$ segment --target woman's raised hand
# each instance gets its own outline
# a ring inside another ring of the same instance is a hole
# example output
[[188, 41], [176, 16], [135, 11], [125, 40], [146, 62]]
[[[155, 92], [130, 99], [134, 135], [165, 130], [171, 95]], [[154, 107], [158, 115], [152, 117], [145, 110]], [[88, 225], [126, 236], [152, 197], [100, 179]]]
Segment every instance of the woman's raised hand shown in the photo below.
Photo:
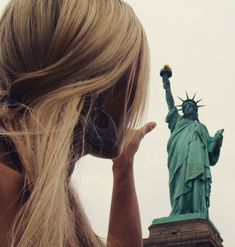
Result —
[[131, 168], [133, 163], [134, 157], [144, 136], [150, 132], [156, 127], [156, 123], [154, 122], [150, 122], [146, 124], [141, 128], [139, 129], [135, 129], [131, 130], [130, 135], [130, 140], [128, 140], [128, 141], [121, 152], [121, 153], [117, 158], [113, 159], [113, 171], [120, 170], [124, 171], [129, 169], [127, 168]]

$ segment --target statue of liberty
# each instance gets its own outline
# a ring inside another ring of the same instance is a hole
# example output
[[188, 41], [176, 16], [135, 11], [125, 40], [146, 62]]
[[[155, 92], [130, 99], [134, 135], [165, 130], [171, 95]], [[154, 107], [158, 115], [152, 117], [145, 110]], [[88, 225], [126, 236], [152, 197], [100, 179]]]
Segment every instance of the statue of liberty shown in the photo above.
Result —
[[[180, 110], [176, 108], [172, 94], [169, 79], [173, 73], [169, 67], [170, 66], [165, 66], [161, 71], [162, 80], [166, 95], [166, 100], [169, 112], [166, 118], [171, 134], [167, 144], [169, 177], [169, 183], [171, 207], [172, 207], [171, 216], [192, 213], [200, 213], [208, 219], [208, 209], [210, 205], [211, 177], [210, 166], [214, 166], [218, 162], [223, 139], [223, 130], [218, 130], [213, 137], [210, 136], [205, 125], [200, 122], [198, 116], [198, 108], [202, 106], [198, 104], [200, 100], [196, 101], [194, 94], [193, 98], [189, 98], [188, 94], [186, 93], [187, 98], [184, 100], [180, 98], [182, 102]], [[181, 109], [182, 111], [182, 115], [178, 114]]]

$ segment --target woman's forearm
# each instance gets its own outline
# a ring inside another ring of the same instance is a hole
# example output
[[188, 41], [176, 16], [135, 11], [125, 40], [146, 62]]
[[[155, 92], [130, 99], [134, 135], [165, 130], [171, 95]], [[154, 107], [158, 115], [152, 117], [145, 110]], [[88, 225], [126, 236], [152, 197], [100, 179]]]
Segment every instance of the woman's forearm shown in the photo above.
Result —
[[142, 237], [142, 233], [139, 209], [135, 186], [133, 166], [134, 157], [139, 148], [140, 143], [146, 134], [150, 132], [155, 128], [156, 124], [155, 122], [149, 122], [139, 129], [133, 129], [129, 131], [129, 137], [128, 141], [124, 146], [119, 156], [113, 160], [113, 190], [110, 214], [110, 217], [107, 246], [110, 247], [143, 247]]
[[114, 169], [114, 173], [113, 190], [111, 206], [108, 236], [108, 241], [107, 246], [110, 247], [126, 247], [124, 246], [133, 247], [142, 247], [142, 234], [140, 216], [138, 202], [135, 187], [134, 176], [133, 171], [133, 167], [134, 166], [130, 165], [128, 170], [123, 175], [123, 172], [117, 169]]

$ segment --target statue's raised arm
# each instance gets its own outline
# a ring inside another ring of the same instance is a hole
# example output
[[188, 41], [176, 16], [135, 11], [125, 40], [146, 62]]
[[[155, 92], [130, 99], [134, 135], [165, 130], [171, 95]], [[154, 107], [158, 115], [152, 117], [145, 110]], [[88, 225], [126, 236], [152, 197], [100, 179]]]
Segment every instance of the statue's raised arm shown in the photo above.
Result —
[[161, 78], [162, 76], [163, 86], [164, 90], [165, 88], [166, 96], [166, 100], [168, 107], [169, 111], [173, 109], [175, 106], [175, 104], [173, 96], [171, 90], [169, 78], [172, 76], [172, 72], [170, 67], [166, 65], [165, 65], [163, 69], [161, 69], [160, 74]]

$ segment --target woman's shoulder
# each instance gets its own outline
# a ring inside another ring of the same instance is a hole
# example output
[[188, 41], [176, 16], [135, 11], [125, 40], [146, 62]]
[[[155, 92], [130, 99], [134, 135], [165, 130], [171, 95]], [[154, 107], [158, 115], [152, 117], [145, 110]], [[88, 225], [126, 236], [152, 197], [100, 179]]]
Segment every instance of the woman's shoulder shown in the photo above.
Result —
[[23, 186], [24, 180], [23, 175], [9, 167], [5, 164], [0, 162], [0, 203], [1, 201], [0, 208], [0, 231], [2, 234], [0, 237], [0, 242], [6, 241], [5, 236], [6, 238], [7, 234], [10, 230], [11, 226], [18, 211], [20, 207], [21, 193]]
[[1, 205], [6, 205], [12, 203], [19, 195], [22, 189], [24, 181], [24, 179], [23, 175], [9, 167], [7, 165], [0, 162], [0, 197]]
[[2, 179], [8, 183], [14, 181], [23, 181], [23, 175], [17, 171], [5, 164], [1, 162], [0, 163], [0, 177], [1, 181]]

